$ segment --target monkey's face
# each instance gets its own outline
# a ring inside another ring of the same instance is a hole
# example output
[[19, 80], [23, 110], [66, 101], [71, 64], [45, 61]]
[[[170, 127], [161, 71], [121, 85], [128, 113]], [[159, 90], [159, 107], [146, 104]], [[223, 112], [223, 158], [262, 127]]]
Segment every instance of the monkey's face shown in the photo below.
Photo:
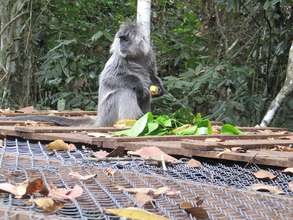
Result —
[[148, 41], [146, 39], [142, 30], [135, 24], [125, 24], [120, 27], [120, 29], [116, 35], [113, 43], [111, 48], [111, 52], [119, 55], [124, 58], [126, 57], [129, 58], [138, 58], [142, 56], [146, 56], [149, 53], [150, 49], [150, 45]]
[[126, 56], [132, 54], [133, 47], [132, 49], [131, 46], [132, 48], [131, 42], [131, 38], [130, 40], [129, 36], [121, 34], [121, 35], [118, 36], [120, 45], [119, 52], [120, 50], [120, 55], [123, 57], [128, 57]]

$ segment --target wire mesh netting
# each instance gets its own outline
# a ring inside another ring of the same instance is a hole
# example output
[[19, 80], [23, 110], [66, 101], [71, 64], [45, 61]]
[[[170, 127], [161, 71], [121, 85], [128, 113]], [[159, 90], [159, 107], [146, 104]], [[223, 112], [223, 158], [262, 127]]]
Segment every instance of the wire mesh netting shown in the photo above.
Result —
[[[203, 165], [199, 168], [188, 168], [185, 163], [169, 166], [166, 172], [158, 165], [139, 159], [104, 161], [89, 160], [93, 150], [86, 148], [78, 148], [75, 152], [59, 151], [47, 151], [45, 145], [40, 142], [34, 142], [18, 139], [6, 139], [0, 153], [1, 174], [0, 182], [6, 182], [9, 175], [9, 181], [17, 183], [29, 179], [42, 178], [46, 184], [52, 183], [59, 187], [71, 188], [78, 183], [84, 190], [82, 196], [70, 202], [66, 203], [64, 207], [52, 215], [44, 216], [42, 211], [34, 205], [28, 205], [25, 199], [15, 199], [12, 195], [0, 194], [3, 216], [6, 220], [16, 215], [19, 209], [27, 219], [57, 218], [98, 219], [120, 219], [104, 213], [105, 208], [133, 207], [138, 205], [133, 195], [129, 193], [118, 191], [117, 184], [128, 188], [135, 187], [155, 187], [168, 186], [174, 190], [179, 190], [180, 194], [173, 196], [160, 195], [153, 204], [149, 204], [145, 208], [150, 211], [172, 219], [193, 219], [177, 205], [184, 201], [194, 201], [197, 196], [204, 199], [204, 207], [208, 212], [210, 219], [293, 219], [293, 206], [292, 193], [288, 189], [288, 182], [293, 180], [293, 175], [282, 173], [282, 169], [270, 167], [260, 167], [276, 174], [276, 179], [264, 182], [255, 178], [253, 173], [261, 168], [255, 165], [246, 166], [241, 163], [234, 163], [212, 160], [201, 160]], [[234, 188], [242, 189], [254, 183], [260, 182], [281, 187], [287, 196], [278, 197], [257, 193], [249, 193]], [[84, 175], [94, 173], [98, 174], [96, 178], [85, 181], [79, 181], [69, 176], [69, 172], [78, 172]], [[109, 167], [116, 171], [115, 176], [109, 176], [103, 171]]]

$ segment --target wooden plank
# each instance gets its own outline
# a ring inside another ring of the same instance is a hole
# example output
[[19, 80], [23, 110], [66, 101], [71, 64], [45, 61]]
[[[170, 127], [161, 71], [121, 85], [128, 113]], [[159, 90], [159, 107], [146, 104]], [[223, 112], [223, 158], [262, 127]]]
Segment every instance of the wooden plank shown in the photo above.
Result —
[[249, 131], [253, 132], [260, 131], [276, 131], [274, 132], [279, 131], [288, 131], [288, 129], [287, 128], [271, 127], [237, 127], [242, 131]]
[[45, 126], [43, 125], [48, 126], [53, 125], [53, 123], [45, 122], [37, 122], [21, 121], [22, 120], [18, 121], [8, 121], [0, 120], [0, 126], [12, 126], [16, 125], [21, 126], [28, 126], [28, 124], [36, 123], [36, 126], [42, 125]]
[[74, 127], [54, 126], [49, 126], [51, 127], [46, 126], [42, 127], [38, 126], [39, 127], [31, 126], [16, 126], [15, 129], [17, 131], [31, 133], [61, 133], [80, 132], [112, 132], [122, 130], [117, 128], [111, 127], [85, 127], [87, 126], [79, 127]]
[[114, 149], [118, 147], [123, 147], [127, 150], [133, 150], [131, 151], [137, 150], [143, 147], [152, 147], [154, 146], [159, 148], [166, 153], [172, 155], [180, 155], [189, 157], [193, 155], [190, 153], [190, 150], [182, 148], [180, 145], [181, 142], [179, 141], [156, 142], [154, 141], [147, 141], [145, 142], [118, 142], [114, 143], [108, 142], [103, 142], [102, 148], [110, 149]]
[[154, 146], [158, 147], [162, 150], [168, 154], [173, 155], [187, 156], [188, 157], [195, 156], [207, 158], [218, 159], [222, 159], [236, 161], [250, 162], [258, 164], [275, 166], [284, 167], [293, 167], [293, 152], [282, 152], [267, 150], [261, 149], [263, 150], [249, 150], [245, 153], [229, 152], [222, 153], [219, 157], [219, 153], [223, 151], [219, 150], [209, 150], [209, 151], [197, 149], [189, 149], [180, 147], [182, 141], [158, 142], [148, 141], [146, 142], [118, 142], [110, 144], [111, 143], [103, 143], [103, 147], [112, 149], [118, 146], [123, 146], [127, 150], [136, 150], [142, 147], [147, 147]]
[[72, 143], [90, 144], [93, 145], [93, 144], [98, 145], [103, 145], [95, 137], [91, 137], [86, 134], [80, 133], [30, 133], [15, 131], [13, 127], [9, 126], [0, 126], [0, 135], [5, 137], [7, 136], [20, 137], [26, 139], [35, 140], [52, 141], [57, 139], [61, 139], [67, 142]]
[[60, 111], [62, 112], [54, 111], [39, 111], [37, 112], [28, 113], [12, 112], [1, 112], [0, 115], [1, 116], [13, 117], [16, 116], [35, 115], [49, 115], [66, 116], [76, 116], [91, 115], [95, 115], [98, 113], [95, 111]]
[[203, 140], [207, 138], [218, 138], [223, 140], [240, 139], [260, 139], [275, 138], [293, 135], [293, 133], [282, 134], [276, 133], [277, 134], [272, 133], [274, 134], [259, 134], [239, 135], [219, 135], [221, 134], [213, 135], [207, 135], [209, 136], [203, 135], [177, 136], [173, 135], [159, 136], [151, 136], [131, 137], [107, 137], [109, 138], [102, 137], [98, 138], [99, 141], [116, 142], [130, 142], [151, 141], [177, 141], [186, 139], [195, 140]]
[[246, 140], [228, 140], [221, 142], [213, 142], [198, 140], [187, 140], [181, 143], [181, 146], [188, 149], [196, 149], [200, 148], [202, 150], [207, 149], [205, 150], [210, 150], [216, 148], [222, 148], [241, 147], [247, 149], [265, 148], [270, 147], [281, 145], [282, 146], [293, 146], [293, 139], [291, 140], [268, 139], [262, 139], [258, 140], [254, 139], [250, 139]]
[[[40, 133], [51, 133], [49, 132], [55, 133], [60, 132], [65, 133], [73, 131], [80, 131], [101, 132], [111, 132], [123, 130], [118, 128], [112, 127], [98, 127], [90, 126], [92, 127], [83, 126], [77, 127], [53, 126], [47, 127], [49, 126], [18, 126], [14, 129], [21, 132]], [[238, 127], [243, 131], [257, 131], [268, 130], [272, 132], [270, 133], [260, 133], [268, 135], [273, 134], [273, 131], [277, 132], [280, 131], [286, 131], [286, 129], [284, 128], [258, 128], [242, 127]], [[0, 124], [1, 126], [1, 122], [0, 120]]]

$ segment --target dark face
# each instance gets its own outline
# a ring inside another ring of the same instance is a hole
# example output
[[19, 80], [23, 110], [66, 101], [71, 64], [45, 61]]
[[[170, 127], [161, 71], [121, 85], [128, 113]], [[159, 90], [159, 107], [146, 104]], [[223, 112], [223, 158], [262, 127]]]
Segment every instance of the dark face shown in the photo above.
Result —
[[121, 35], [119, 36], [120, 42], [120, 51], [122, 55], [127, 56], [129, 52], [129, 49], [131, 42], [128, 35]]

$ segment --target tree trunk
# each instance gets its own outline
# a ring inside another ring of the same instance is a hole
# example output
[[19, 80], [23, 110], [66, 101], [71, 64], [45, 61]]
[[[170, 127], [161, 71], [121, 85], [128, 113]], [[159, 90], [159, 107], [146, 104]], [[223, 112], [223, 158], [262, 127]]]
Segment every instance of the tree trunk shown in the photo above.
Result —
[[265, 127], [269, 125], [273, 118], [275, 114], [279, 108], [285, 97], [290, 94], [293, 90], [293, 41], [289, 52], [288, 65], [287, 69], [286, 78], [283, 86], [279, 92], [276, 97], [272, 102], [269, 108], [260, 125], [261, 127]]
[[137, 23], [141, 25], [143, 28], [145, 35], [148, 40], [150, 40], [150, 36], [151, 18], [151, 0], [138, 0], [137, 3]]

